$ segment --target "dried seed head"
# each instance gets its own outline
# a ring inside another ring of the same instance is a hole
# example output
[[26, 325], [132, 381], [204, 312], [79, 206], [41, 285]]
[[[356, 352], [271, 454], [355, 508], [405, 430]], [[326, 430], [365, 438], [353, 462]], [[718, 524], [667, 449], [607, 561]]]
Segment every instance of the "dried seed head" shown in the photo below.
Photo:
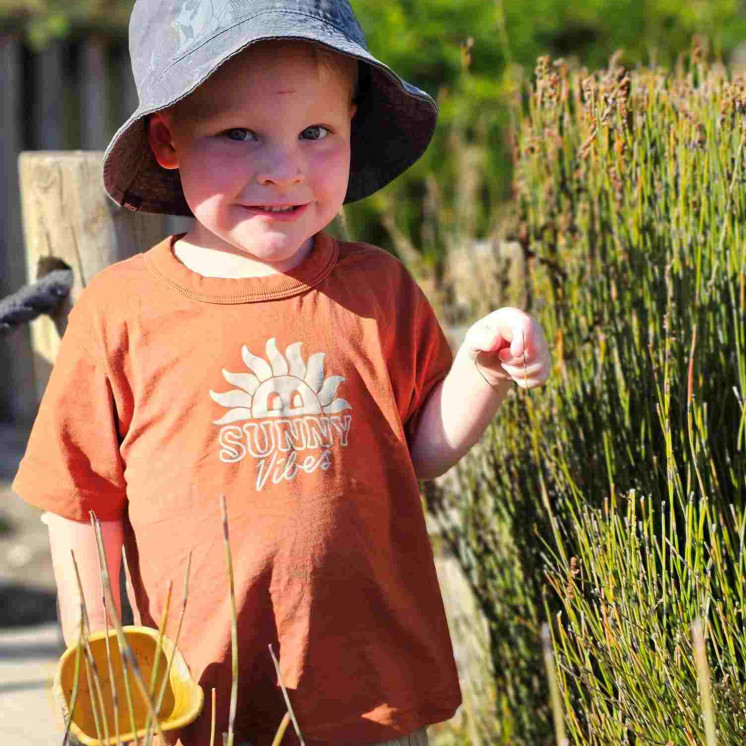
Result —
[[561, 89], [561, 80], [559, 74], [553, 70], [547, 78], [546, 83], [545, 97], [551, 104], [555, 104], [559, 100]]
[[573, 216], [571, 210], [567, 209], [559, 214], [557, 223], [560, 234], [571, 234], [573, 231]]
[[528, 156], [535, 155], [539, 151], [540, 143], [539, 139], [535, 137], [528, 138], [524, 147], [524, 154]]
[[553, 109], [560, 97], [562, 85], [560, 76], [551, 64], [551, 59], [548, 55], [538, 58], [535, 70], [536, 78], [536, 94], [539, 107], [546, 106]]
[[543, 80], [546, 76], [548, 72], [551, 61], [551, 59], [548, 55], [544, 55], [537, 58], [537, 63], [535, 69], [535, 74], [538, 81]]
[[614, 96], [604, 92], [602, 99], [603, 101], [603, 108], [599, 120], [602, 125], [606, 126], [610, 126], [614, 109]]
[[623, 55], [623, 49], [620, 48], [615, 51], [610, 58], [608, 67], [609, 71], [613, 71], [621, 66], [620, 61]]
[[719, 109], [720, 113], [719, 120], [721, 126], [725, 125], [726, 121], [730, 121], [732, 125], [735, 112], [735, 99], [736, 93], [735, 86], [730, 85], [726, 85], [723, 90], [722, 96]]
[[696, 133], [691, 146], [695, 149], [704, 149], [706, 142], [706, 133], [704, 125], [701, 123], [696, 123]]
[[595, 78], [591, 75], [582, 78], [582, 88], [585, 105], [588, 112], [592, 114], [595, 101], [595, 95], [597, 88]]
[[618, 132], [615, 137], [615, 150], [622, 160], [622, 166], [624, 162], [623, 159], [628, 149], [627, 143], [625, 137]]
[[543, 141], [546, 149], [547, 159], [551, 164], [556, 158], [557, 151], [562, 149], [562, 141], [557, 130], [551, 127], [544, 128]]
[[702, 62], [707, 56], [709, 49], [709, 43], [706, 37], [694, 34], [692, 42], [692, 53], [691, 60], [693, 65], [696, 65]]
[[568, 574], [568, 578], [565, 590], [568, 599], [572, 599], [574, 596], [575, 588], [574, 579], [580, 574], [580, 570], [578, 567], [577, 557], [573, 556], [570, 561], [570, 566]]
[[619, 116], [623, 127], [627, 128], [628, 122], [628, 117], [631, 86], [631, 82], [629, 77], [626, 72], [622, 69], [622, 76], [618, 84], [616, 97]]
[[578, 155], [581, 160], [586, 160], [589, 155], [596, 137], [597, 131], [597, 126], [594, 119], [592, 122], [590, 134], [580, 147]]
[[735, 111], [740, 114], [746, 113], [746, 74], [742, 73], [735, 77], [731, 86], [730, 87], [732, 92]]
[[612, 167], [609, 172], [609, 176], [614, 193], [614, 197], [617, 204], [621, 204], [623, 197], [623, 184], [616, 167]]
[[560, 78], [560, 99], [562, 103], [565, 103], [569, 98], [571, 86], [570, 81], [570, 68], [563, 58], [558, 58], [553, 64]]

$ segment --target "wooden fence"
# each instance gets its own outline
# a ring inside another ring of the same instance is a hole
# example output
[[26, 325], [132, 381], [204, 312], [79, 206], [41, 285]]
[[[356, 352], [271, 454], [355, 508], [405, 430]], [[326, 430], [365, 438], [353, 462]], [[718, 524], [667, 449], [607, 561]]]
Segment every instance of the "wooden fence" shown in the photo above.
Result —
[[[116, 130], [137, 107], [137, 97], [125, 40], [93, 35], [62, 42], [54, 42], [40, 53], [30, 50], [20, 35], [7, 33], [0, 35], [0, 110], [2, 132], [0, 163], [3, 179], [0, 183], [0, 298], [37, 278], [27, 276], [18, 179], [18, 156], [24, 150], [103, 150]], [[22, 327], [9, 336], [0, 340], [0, 421], [30, 423], [36, 415], [37, 399], [33, 386], [32, 355], [29, 328]], [[164, 233], [184, 230], [189, 221], [177, 218], [163, 220]]]

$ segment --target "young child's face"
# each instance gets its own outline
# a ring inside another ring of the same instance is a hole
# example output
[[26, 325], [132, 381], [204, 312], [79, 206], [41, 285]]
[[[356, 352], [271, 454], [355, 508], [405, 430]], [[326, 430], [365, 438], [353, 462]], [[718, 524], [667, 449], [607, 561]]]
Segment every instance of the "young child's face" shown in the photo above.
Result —
[[149, 133], [150, 143], [162, 167], [179, 168], [183, 191], [196, 219], [196, 234], [206, 245], [238, 248], [263, 262], [284, 264], [335, 217], [344, 201], [349, 177], [351, 119], [354, 113], [351, 76], [344, 69], [329, 69], [304, 44], [258, 44], [228, 61], [190, 96], [151, 119]]

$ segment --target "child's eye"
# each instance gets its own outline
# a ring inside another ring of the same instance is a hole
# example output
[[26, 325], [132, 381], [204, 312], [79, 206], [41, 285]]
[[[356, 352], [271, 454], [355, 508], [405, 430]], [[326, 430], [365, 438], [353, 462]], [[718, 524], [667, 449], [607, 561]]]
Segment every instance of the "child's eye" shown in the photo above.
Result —
[[244, 128], [232, 128], [225, 131], [223, 134], [230, 139], [236, 141], [246, 141], [257, 138], [251, 130]]
[[329, 134], [329, 130], [324, 127], [319, 125], [315, 125], [307, 128], [301, 133], [301, 138], [311, 140], [318, 140], [323, 139]]

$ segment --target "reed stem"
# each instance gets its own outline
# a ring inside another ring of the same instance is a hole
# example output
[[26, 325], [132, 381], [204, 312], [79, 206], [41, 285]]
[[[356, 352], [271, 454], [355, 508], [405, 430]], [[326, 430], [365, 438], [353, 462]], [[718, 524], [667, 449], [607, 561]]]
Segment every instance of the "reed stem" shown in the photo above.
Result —
[[84, 611], [81, 603], [81, 619], [80, 623], [78, 645], [76, 651], [75, 665], [74, 669], [73, 688], [69, 709], [69, 713], [65, 725], [65, 733], [64, 731], [62, 746], [66, 746], [70, 728], [73, 719], [78, 696], [80, 669], [80, 663], [83, 645], [83, 615]]
[[[167, 623], [169, 612], [173, 586], [173, 582], [169, 581], [163, 617], [159, 626], [159, 632], [155, 648], [153, 666], [151, 673], [151, 679], [149, 689], [150, 698], [154, 698], [157, 680], [157, 674], [160, 662], [162, 647], [162, 641], [165, 628]], [[148, 714], [145, 727], [146, 731], [146, 746], [151, 746], [152, 742], [153, 734], [150, 715]], [[164, 687], [167, 681], [168, 670], [163, 680]], [[156, 712], [160, 711], [159, 705], [156, 705]]]
[[[99, 554], [102, 563], [107, 597], [112, 610], [112, 616], [116, 627], [120, 650], [123, 651], [124, 657], [129, 666], [146, 707], [154, 723], [159, 736], [165, 742], [158, 717], [136, 660], [127, 640], [113, 598], [106, 560], [105, 550], [101, 533], [100, 523], [94, 512], [90, 511], [93, 520]], [[137, 744], [137, 734], [135, 729], [134, 734]], [[125, 672], [125, 682], [127, 681]]]
[[214, 746], [215, 741], [216, 729], [216, 690], [213, 686], [211, 696], [212, 711], [211, 716], [211, 731], [210, 742], [209, 746]]
[[81, 600], [82, 612], [81, 622], [83, 629], [83, 636], [86, 671], [89, 688], [89, 693], [97, 736], [101, 741], [101, 728], [103, 720], [104, 735], [108, 744], [108, 726], [97, 668], [90, 646], [90, 627], [88, 614], [78, 567], [73, 550], [70, 550]]
[[707, 659], [705, 639], [702, 620], [699, 618], [694, 621], [692, 628], [693, 645], [699, 685], [702, 710], [705, 727], [706, 746], [716, 746], [716, 727], [710, 680], [710, 671]]
[[168, 683], [173, 662], [179, 642], [188, 599], [190, 570], [192, 553], [191, 550], [188, 555], [187, 567], [185, 574], [185, 581], [182, 606], [178, 625], [176, 635], [173, 641], [173, 649], [169, 658], [166, 673], [162, 682], [157, 703], [157, 710], [159, 713], [164, 699], [167, 683]]
[[557, 746], [569, 746], [569, 741], [566, 734], [564, 719], [564, 713], [558, 684], [550, 631], [548, 623], [543, 623], [541, 630], [541, 638], [545, 667], [549, 684], [550, 696], [555, 735]]
[[108, 612], [103, 577], [103, 569], [101, 566], [101, 560], [99, 555], [99, 568], [101, 580], [101, 594], [102, 606], [104, 613], [105, 637], [105, 645], [111, 692], [112, 693], [113, 711], [115, 726], [115, 737], [117, 746], [121, 744], [119, 725], [119, 718], [118, 695], [113, 669], [110, 646], [109, 633]]
[[231, 611], [232, 671], [232, 679], [227, 746], [233, 746], [235, 717], [237, 705], [238, 673], [238, 656], [237, 621], [233, 568], [230, 548], [227, 509], [225, 494], [220, 496], [222, 516], [223, 532], [230, 587]]
[[270, 643], [269, 649], [278, 677], [287, 708], [287, 710], [293, 723], [296, 734], [302, 746], [305, 746], [303, 738], [286, 689], [278, 661], [276, 657], [271, 644]]
[[286, 711], [284, 715], [274, 739], [273, 738], [272, 746], [280, 746], [282, 740], [290, 722], [290, 713]]

